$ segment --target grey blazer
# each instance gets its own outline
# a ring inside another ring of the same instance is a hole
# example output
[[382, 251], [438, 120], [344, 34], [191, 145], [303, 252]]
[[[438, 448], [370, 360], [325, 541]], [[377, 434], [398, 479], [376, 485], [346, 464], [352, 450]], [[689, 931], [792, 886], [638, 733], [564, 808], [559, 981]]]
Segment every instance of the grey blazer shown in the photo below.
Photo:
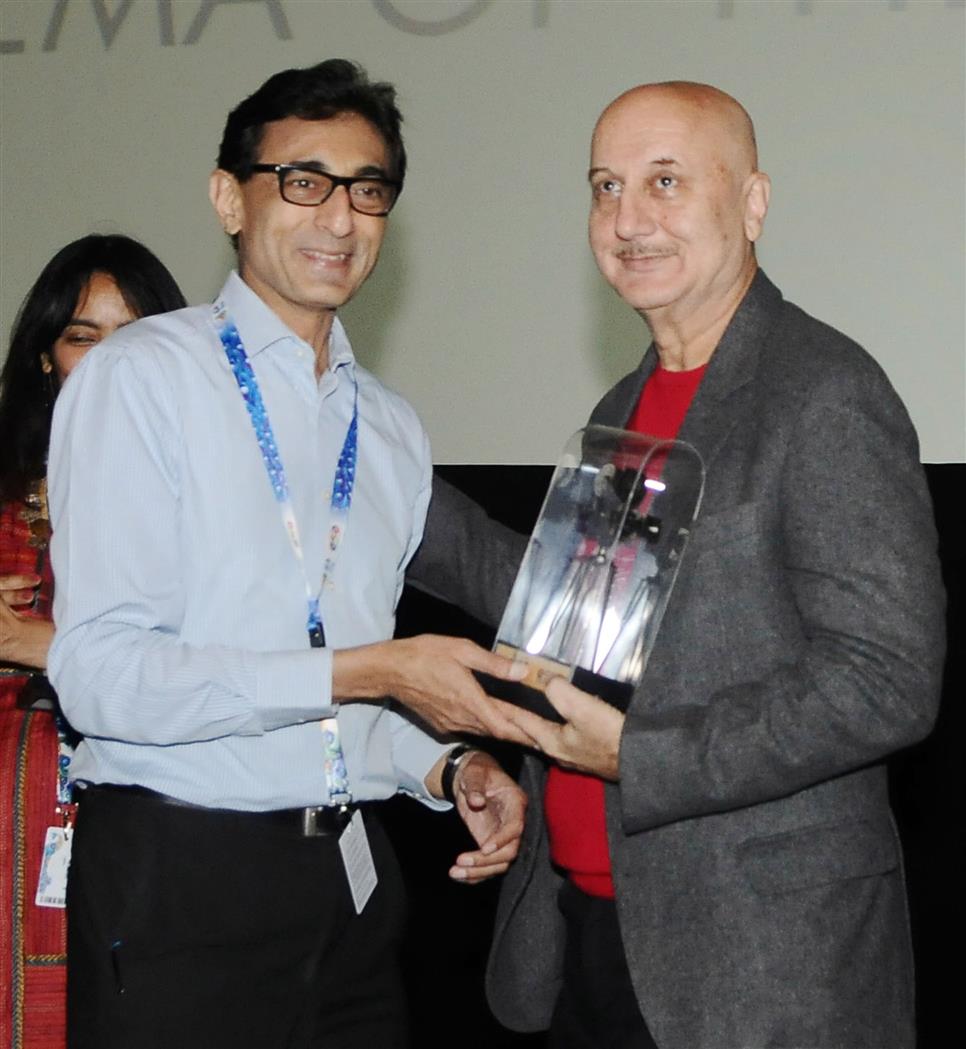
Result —
[[[912, 965], [900, 847], [888, 805], [884, 757], [926, 735], [937, 711], [944, 643], [943, 601], [931, 508], [912, 424], [882, 370], [858, 345], [795, 307], [759, 272], [714, 354], [679, 436], [697, 447], [708, 469], [703, 506], [642, 683], [631, 701], [621, 742], [619, 783], [606, 786], [607, 823], [621, 932], [641, 1011], [660, 1049], [824, 1049], [914, 1046]], [[545, 769], [539, 758], [527, 757], [522, 778], [532, 800], [520, 856], [503, 883], [487, 977], [488, 996], [496, 1017], [513, 1030], [547, 1028], [560, 984], [563, 930], [540, 804]], [[601, 399], [591, 421], [624, 425], [657, 359], [652, 346], [639, 367]], [[505, 596], [515, 549], [504, 543], [501, 567], [474, 580]], [[426, 531], [430, 546], [444, 541], [442, 503]], [[453, 572], [439, 592], [461, 602], [470, 599]], [[464, 556], [504, 541], [492, 536], [465, 545]]]

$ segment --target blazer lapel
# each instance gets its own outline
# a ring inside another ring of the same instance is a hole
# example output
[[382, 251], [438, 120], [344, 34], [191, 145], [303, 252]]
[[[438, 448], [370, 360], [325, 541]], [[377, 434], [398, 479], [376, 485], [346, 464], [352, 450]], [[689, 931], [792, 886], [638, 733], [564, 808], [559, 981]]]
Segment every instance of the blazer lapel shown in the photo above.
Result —
[[691, 444], [700, 453], [706, 469], [710, 469], [718, 452], [735, 426], [747, 425], [747, 409], [752, 396], [751, 383], [757, 372], [763, 345], [777, 318], [782, 299], [780, 293], [760, 269], [712, 355], [707, 369], [678, 434], [678, 439]]
[[[752, 283], [711, 358], [708, 368], [683, 423], [677, 438], [694, 445], [708, 468], [731, 430], [743, 420], [742, 399], [751, 396], [748, 387], [756, 372], [763, 343], [777, 318], [782, 299], [781, 293], [759, 269]], [[625, 428], [637, 404], [643, 387], [657, 364], [657, 352], [652, 342], [637, 369], [622, 379], [602, 398], [590, 416], [589, 423]]]

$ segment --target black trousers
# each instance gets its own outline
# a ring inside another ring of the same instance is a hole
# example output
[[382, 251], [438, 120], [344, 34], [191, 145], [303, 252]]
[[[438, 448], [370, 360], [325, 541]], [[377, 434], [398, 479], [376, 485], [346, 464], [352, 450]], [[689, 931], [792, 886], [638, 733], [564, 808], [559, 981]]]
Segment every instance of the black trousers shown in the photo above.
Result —
[[176, 807], [135, 795], [91, 787], [79, 807], [68, 886], [68, 1046], [73, 1049], [402, 1049], [407, 1044], [405, 1001], [398, 958], [405, 918], [405, 894], [392, 848], [370, 807], [364, 817], [380, 882], [360, 917], [355, 914], [336, 836], [302, 837], [297, 830], [233, 814]]
[[561, 890], [559, 904], [566, 921], [566, 942], [563, 986], [556, 1004], [548, 1040], [551, 1049], [657, 1049], [639, 1009], [628, 970], [614, 901], [588, 895], [568, 883]]

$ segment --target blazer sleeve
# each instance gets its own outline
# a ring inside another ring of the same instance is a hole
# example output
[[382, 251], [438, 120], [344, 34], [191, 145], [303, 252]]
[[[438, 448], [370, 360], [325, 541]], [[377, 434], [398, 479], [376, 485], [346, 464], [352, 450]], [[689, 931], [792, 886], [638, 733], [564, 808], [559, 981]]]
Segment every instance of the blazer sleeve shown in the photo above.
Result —
[[407, 570], [406, 582], [432, 595], [456, 605], [486, 624], [495, 626], [499, 623], [527, 543], [527, 538], [489, 517], [481, 506], [434, 473], [431, 498], [421, 546]]

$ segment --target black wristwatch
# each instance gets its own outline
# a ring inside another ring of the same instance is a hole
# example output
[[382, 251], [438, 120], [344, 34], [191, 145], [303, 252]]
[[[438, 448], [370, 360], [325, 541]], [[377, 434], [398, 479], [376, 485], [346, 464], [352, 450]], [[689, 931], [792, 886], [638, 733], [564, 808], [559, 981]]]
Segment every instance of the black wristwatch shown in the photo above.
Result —
[[447, 755], [441, 776], [441, 790], [444, 799], [452, 804], [456, 805], [455, 789], [455, 777], [460, 767], [467, 759], [469, 755], [476, 752], [478, 749], [468, 744], [457, 744]]

